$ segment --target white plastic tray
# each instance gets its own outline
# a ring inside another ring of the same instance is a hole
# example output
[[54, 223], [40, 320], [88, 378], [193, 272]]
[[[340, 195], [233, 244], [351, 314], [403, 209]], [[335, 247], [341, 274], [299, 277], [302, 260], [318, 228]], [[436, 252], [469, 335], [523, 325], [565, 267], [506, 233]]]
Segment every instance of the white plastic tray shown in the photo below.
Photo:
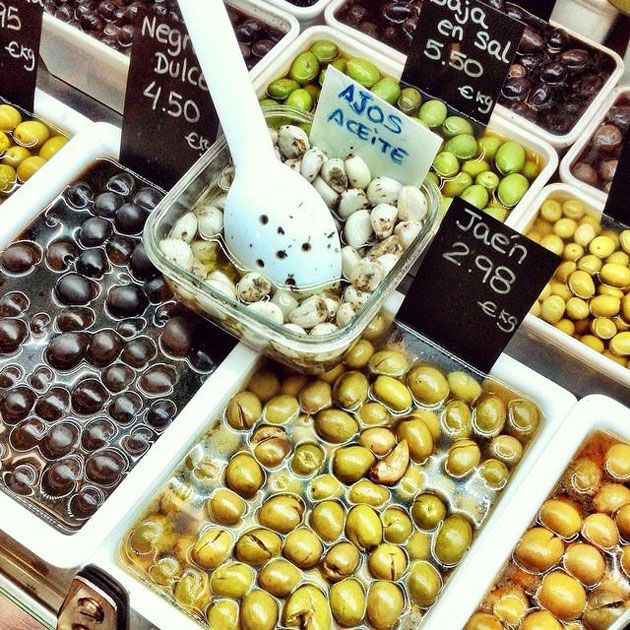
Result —
[[466, 623], [496, 579], [523, 533], [534, 519], [541, 505], [553, 489], [583, 442], [592, 431], [602, 429], [630, 441], [630, 410], [609, 398], [594, 394], [581, 400], [566, 418], [537, 461], [531, 463], [529, 475], [521, 485], [512, 484], [503, 499], [514, 498], [498, 506], [493, 516], [479, 536], [476, 544], [462, 561], [457, 572], [448, 584], [434, 610], [435, 628], [462, 628]]
[[[387, 57], [347, 34], [337, 31], [329, 26], [315, 26], [306, 30], [279, 55], [253, 82], [259, 98], [265, 96], [268, 85], [274, 80], [285, 76], [289, 71], [293, 59], [300, 53], [308, 49], [316, 40], [325, 39], [332, 41], [338, 46], [342, 53], [366, 59], [374, 63], [383, 73], [400, 80], [404, 64]], [[517, 141], [527, 149], [540, 155], [546, 164], [517, 206], [512, 210], [511, 214], [526, 208], [555, 173], [559, 161], [557, 152], [550, 144], [534, 136], [517, 124], [496, 114], [491, 119], [488, 129]]]
[[608, 112], [618, 98], [625, 93], [630, 99], [630, 87], [616, 88], [603, 104], [595, 116], [589, 123], [581, 136], [568, 151], [560, 163], [560, 177], [562, 181], [583, 191], [604, 204], [608, 196], [606, 193], [594, 187], [589, 185], [575, 177], [571, 171], [571, 167], [579, 157], [595, 132], [606, 116]]
[[[202, 423], [198, 421], [194, 435], [190, 434], [184, 439], [158, 441], [132, 473], [136, 473], [136, 499], [133, 509], [124, 515], [97, 553], [94, 562], [108, 572], [129, 592], [131, 606], [157, 628], [199, 629], [197, 624], [125, 570], [118, 560], [119, 548], [122, 538], [141, 514], [158, 489], [166, 482], [176, 464], [184, 458], [192, 445], [206, 432], [208, 423], [218, 418], [231, 396], [245, 384], [258, 365], [259, 355], [239, 344], [234, 353], [241, 360], [240, 369], [230, 371], [228, 376], [221, 384], [221, 393], [205, 403]], [[540, 453], [565, 416], [576, 403], [575, 397], [550, 381], [504, 354], [500, 357], [491, 374], [513, 389], [528, 396], [539, 405], [545, 417], [545, 424], [530, 446], [510, 484], [517, 484], [526, 477], [531, 467], [531, 463]], [[384, 308], [391, 312], [397, 311], [402, 301], [401, 293], [395, 292], [386, 303]], [[456, 627], [448, 625], [434, 625], [432, 615], [423, 627], [443, 630]], [[143, 486], [137, 481], [141, 476], [140, 468], [148, 472], [151, 482]]]
[[37, 118], [49, 123], [59, 130], [71, 136], [75, 135], [91, 123], [90, 119], [40, 89], [35, 89], [33, 113]]
[[[589, 365], [615, 381], [630, 388], [630, 370], [618, 364], [536, 316], [528, 314], [525, 319], [521, 328], [522, 332], [550, 344], [567, 357]], [[540, 207], [545, 200], [551, 196], [572, 197], [580, 199], [592, 210], [601, 213], [603, 209], [603, 203], [579, 189], [561, 183], [557, 183], [545, 187], [531, 205], [509, 219], [509, 225], [524, 235], [537, 216]]]
[[319, 0], [310, 7], [299, 7], [286, 0], [267, 0], [268, 3], [278, 7], [296, 17], [299, 21], [301, 30], [317, 24], [322, 24], [324, 21], [324, 10], [332, 0]]
[[603, 43], [614, 23], [619, 13], [607, 0], [557, 0], [551, 18], [558, 23], [568, 27], [599, 43]]
[[[62, 21], [48, 13], [44, 12], [40, 52], [41, 57], [50, 73], [120, 113], [123, 113], [129, 62], [129, 56], [113, 49], [97, 39]], [[228, 4], [248, 15], [255, 17], [285, 32], [285, 36], [278, 42], [271, 52], [260, 60], [250, 73], [253, 78], [258, 75], [271, 60], [299, 34], [299, 24], [295, 17], [261, 0], [227, 0]]]
[[[550, 25], [560, 26], [573, 37], [609, 54], [614, 59], [615, 67], [613, 73], [570, 132], [562, 136], [555, 135], [547, 131], [530, 121], [497, 103], [494, 112], [513, 122], [525, 131], [538, 137], [557, 149], [563, 149], [574, 143], [583, 133], [587, 124], [601, 106], [618, 82], [624, 71], [623, 61], [617, 53], [551, 20]], [[326, 24], [368, 46], [383, 53], [404, 67], [407, 56], [393, 48], [337, 20], [335, 13], [347, 0], [334, 0], [325, 10], [325, 18]]]

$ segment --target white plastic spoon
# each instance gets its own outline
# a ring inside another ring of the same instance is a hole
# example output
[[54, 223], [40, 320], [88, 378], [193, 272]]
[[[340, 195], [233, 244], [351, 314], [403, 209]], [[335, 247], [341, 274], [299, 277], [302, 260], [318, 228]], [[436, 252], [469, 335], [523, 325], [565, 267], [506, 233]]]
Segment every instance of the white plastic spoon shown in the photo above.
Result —
[[266, 123], [254, 91], [231, 24], [222, 0], [178, 0], [179, 4], [229, 146], [235, 169], [235, 177], [226, 200], [224, 222], [225, 241], [231, 255], [245, 268], [262, 273], [278, 286], [284, 286], [302, 290], [335, 282], [341, 278], [341, 248], [337, 229], [329, 209], [314, 188], [297, 173], [277, 159]]

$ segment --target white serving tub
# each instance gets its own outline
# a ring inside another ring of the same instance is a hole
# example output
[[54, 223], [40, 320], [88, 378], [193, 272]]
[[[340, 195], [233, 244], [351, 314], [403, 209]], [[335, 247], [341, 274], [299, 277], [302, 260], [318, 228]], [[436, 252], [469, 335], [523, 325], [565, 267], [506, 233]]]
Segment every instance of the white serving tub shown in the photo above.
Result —
[[[532, 463], [528, 476], [521, 485], [513, 484], [504, 498], [510, 495], [515, 499], [498, 505], [492, 521], [488, 522], [471, 551], [464, 559], [434, 609], [435, 628], [462, 628], [480, 604], [486, 593], [492, 586], [522, 535], [534, 519], [541, 505], [552, 491], [583, 442], [592, 432], [601, 429], [630, 442], [630, 410], [609, 398], [599, 395], [591, 395], [582, 399], [565, 419], [538, 460]], [[627, 627], [619, 623], [618, 628]]]
[[[521, 331], [556, 348], [561, 355], [574, 361], [587, 364], [609, 378], [630, 388], [630, 370], [618, 364], [536, 316], [528, 314], [523, 323]], [[595, 198], [578, 189], [562, 183], [557, 183], [545, 187], [529, 207], [523, 209], [509, 218], [509, 225], [524, 235], [537, 216], [540, 207], [545, 200], [550, 197], [559, 198], [577, 198], [583, 201], [589, 208], [597, 213], [601, 214], [604, 204]]]
[[324, 11], [332, 0], [317, 0], [311, 7], [300, 7], [293, 4], [287, 0], [267, 0], [267, 3], [278, 7], [294, 16], [299, 22], [302, 30], [311, 26], [324, 23]]
[[[405, 64], [389, 58], [349, 35], [335, 30], [329, 26], [316, 26], [306, 30], [293, 42], [253, 81], [257, 94], [261, 98], [265, 96], [267, 87], [271, 82], [286, 75], [289, 71], [292, 61], [297, 55], [306, 50], [317, 40], [326, 39], [334, 42], [344, 54], [364, 58], [374, 63], [383, 73], [400, 80]], [[487, 129], [517, 141], [527, 149], [541, 156], [545, 165], [522, 199], [512, 212], [528, 207], [538, 193], [552, 177], [556, 170], [559, 162], [558, 154], [552, 146], [523, 129], [521, 125], [515, 123], [499, 115], [494, 114]]]
[[[40, 53], [48, 72], [120, 113], [123, 113], [129, 62], [129, 56], [110, 47], [93, 37], [44, 11]], [[257, 76], [271, 60], [299, 34], [299, 24], [295, 17], [261, 0], [226, 0], [229, 5], [286, 33], [269, 54], [262, 58], [251, 71], [251, 77]]]
[[598, 43], [603, 43], [614, 23], [619, 13], [607, 0], [557, 0], [551, 17], [554, 21], [573, 30]]
[[573, 175], [571, 171], [572, 167], [588, 144], [595, 131], [605, 118], [608, 112], [615, 102], [621, 95], [625, 95], [630, 99], [630, 87], [616, 88], [603, 104], [595, 116], [588, 124], [582, 135], [568, 151], [560, 163], [560, 177], [562, 181], [585, 192], [605, 204], [608, 194], [580, 180]]
[[[555, 135], [543, 129], [534, 123], [515, 113], [497, 103], [494, 112], [509, 120], [525, 131], [543, 140], [559, 150], [572, 145], [583, 133], [588, 123], [614, 88], [623, 74], [624, 66], [622, 59], [617, 53], [565, 27], [568, 33], [575, 38], [599, 50], [604, 51], [614, 59], [615, 69], [607, 81], [569, 133], [561, 136]], [[334, 0], [326, 9], [325, 16], [326, 24], [343, 33], [351, 36], [362, 43], [381, 52], [401, 65], [401, 73], [408, 56], [393, 48], [337, 20], [335, 14], [338, 10], [347, 0]], [[551, 20], [550, 25], [560, 26]]]

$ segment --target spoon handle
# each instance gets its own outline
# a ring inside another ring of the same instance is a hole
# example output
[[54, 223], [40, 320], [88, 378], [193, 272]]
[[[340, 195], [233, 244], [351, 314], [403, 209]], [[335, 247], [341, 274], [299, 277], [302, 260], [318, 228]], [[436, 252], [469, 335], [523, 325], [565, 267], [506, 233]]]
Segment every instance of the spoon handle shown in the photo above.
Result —
[[251, 80], [223, 0], [178, 0], [180, 8], [211, 95], [236, 168], [246, 169], [250, 166], [263, 165], [275, 157], [266, 122], [252, 85]]

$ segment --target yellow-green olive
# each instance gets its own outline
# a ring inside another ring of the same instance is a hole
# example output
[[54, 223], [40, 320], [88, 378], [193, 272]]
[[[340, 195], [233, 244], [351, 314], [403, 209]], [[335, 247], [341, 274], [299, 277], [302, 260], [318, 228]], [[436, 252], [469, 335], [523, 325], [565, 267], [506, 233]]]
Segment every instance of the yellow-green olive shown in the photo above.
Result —
[[286, 395], [294, 397], [298, 397], [300, 393], [309, 383], [309, 379], [307, 375], [298, 373], [292, 373], [281, 382], [280, 393]]
[[620, 533], [622, 537], [626, 540], [630, 540], [630, 504], [626, 504], [620, 508], [617, 512], [615, 516], [615, 522]]
[[516, 399], [510, 401], [508, 405], [508, 415], [507, 430], [510, 435], [520, 440], [529, 440], [537, 430], [540, 422], [540, 413], [538, 407], [530, 401], [523, 399]]
[[261, 528], [256, 528], [242, 534], [235, 546], [235, 555], [237, 559], [241, 561], [256, 567], [262, 565], [270, 559], [279, 555], [282, 546], [282, 542], [278, 534], [267, 529]]
[[330, 605], [334, 619], [341, 627], [354, 628], [358, 627], [365, 613], [366, 601], [365, 592], [362, 585], [358, 580], [352, 579], [346, 579], [335, 584], [330, 588], [329, 595]]
[[593, 506], [598, 512], [602, 512], [606, 514], [613, 514], [618, 509], [624, 505], [630, 503], [630, 489], [625, 485], [618, 483], [606, 483], [602, 485], [593, 498]]
[[500, 435], [494, 438], [493, 438], [489, 446], [489, 451], [491, 455], [504, 463], [509, 467], [515, 466], [521, 459], [523, 452], [523, 448], [520, 442], [514, 437], [507, 435]]
[[411, 520], [407, 513], [402, 508], [393, 506], [387, 508], [382, 515], [383, 531], [385, 540], [392, 543], [401, 544], [405, 542], [410, 536], [414, 528]]
[[525, 569], [532, 572], [542, 572], [549, 569], [558, 563], [564, 552], [564, 543], [560, 538], [544, 527], [534, 527], [526, 532], [521, 538], [514, 551], [514, 556], [519, 565]]
[[277, 603], [273, 597], [263, 590], [255, 589], [248, 593], [241, 604], [240, 617], [240, 622], [243, 630], [274, 630], [278, 619], [279, 612]]
[[337, 582], [353, 575], [358, 567], [361, 557], [359, 552], [353, 544], [346, 542], [341, 542], [331, 547], [328, 551], [322, 563], [321, 570], [324, 577], [330, 582]]
[[376, 379], [373, 385], [373, 393], [374, 397], [388, 408], [397, 413], [403, 412], [409, 409], [412, 403], [412, 396], [405, 384], [393, 377], [383, 375], [379, 375]]
[[314, 421], [314, 426], [317, 433], [320, 437], [329, 442], [337, 444], [346, 442], [352, 438], [358, 430], [358, 425], [355, 419], [348, 413], [340, 409], [332, 408], [319, 411], [316, 415]]
[[608, 262], [603, 265], [599, 273], [601, 281], [610, 286], [622, 289], [626, 289], [630, 284], [630, 270], [627, 266], [627, 263], [623, 264]]
[[192, 550], [192, 558], [196, 564], [206, 569], [214, 569], [221, 565], [231, 553], [233, 541], [230, 533], [222, 529], [210, 528], [203, 533]]
[[505, 404], [501, 398], [495, 395], [486, 395], [477, 404], [473, 424], [475, 431], [483, 437], [487, 437], [494, 436], [501, 432], [506, 420], [507, 412]]
[[210, 630], [240, 630], [239, 609], [237, 602], [225, 599], [214, 603], [208, 608], [207, 619]]
[[374, 317], [363, 332], [363, 338], [373, 341], [383, 336], [388, 329], [391, 322], [381, 312]]
[[469, 404], [473, 404], [478, 399], [482, 392], [481, 385], [469, 374], [463, 371], [452, 371], [447, 376], [447, 380], [452, 396]]
[[[504, 628], [503, 624], [495, 617], [492, 614], [483, 612], [477, 612], [471, 616], [464, 629], [465, 630], [503, 630]], [[546, 630], [543, 628], [538, 628], [535, 630]]]
[[130, 545], [134, 552], [140, 554], [144, 554], [165, 551], [171, 547], [174, 543], [176, 538], [173, 523], [169, 517], [158, 514], [153, 514], [146, 517], [134, 530], [130, 538]]
[[299, 396], [300, 405], [303, 411], [308, 414], [314, 414], [332, 405], [332, 388], [330, 384], [321, 380], [317, 380], [310, 383], [300, 391]]
[[310, 494], [313, 500], [317, 501], [329, 498], [340, 497], [343, 493], [343, 488], [339, 481], [332, 475], [328, 474], [317, 476], [310, 484]]
[[295, 396], [285, 395], [280, 395], [273, 398], [266, 403], [262, 412], [262, 416], [265, 421], [271, 424], [286, 424], [298, 416], [300, 408], [298, 400]]
[[226, 469], [225, 480], [228, 487], [245, 499], [249, 499], [253, 498], [264, 483], [264, 474], [262, 469], [253, 456], [247, 453], [239, 453], [231, 458]]
[[260, 417], [262, 413], [262, 404], [260, 400], [254, 393], [247, 391], [241, 391], [234, 396], [228, 404], [226, 411], [226, 420], [231, 427], [238, 430], [249, 430]]
[[69, 140], [64, 136], [58, 135], [49, 138], [42, 146], [39, 151], [39, 156], [45, 160], [51, 159], [61, 148], [67, 144]]
[[247, 389], [252, 392], [264, 403], [265, 403], [280, 393], [281, 385], [280, 380], [276, 374], [268, 370], [263, 369], [255, 373], [248, 384]]
[[327, 598], [320, 589], [310, 584], [300, 587], [289, 596], [284, 607], [282, 620], [285, 627], [292, 628], [298, 628], [301, 630], [329, 630], [332, 625], [332, 621], [330, 609]]
[[442, 587], [442, 579], [436, 568], [428, 562], [424, 561], [418, 561], [413, 563], [407, 582], [407, 588], [411, 600], [421, 608], [428, 608], [434, 603]]
[[332, 385], [336, 382], [336, 381], [346, 370], [344, 363], [339, 363], [329, 370], [319, 375], [320, 379]]
[[423, 463], [433, 453], [434, 445], [433, 437], [426, 423], [422, 419], [412, 416], [402, 420], [396, 425], [396, 435], [400, 441], [405, 440], [408, 445], [411, 458], [418, 463]]
[[563, 559], [563, 565], [566, 571], [581, 582], [586, 587], [592, 587], [599, 583], [603, 577], [606, 569], [606, 562], [600, 551], [595, 547], [591, 545], [577, 542], [570, 545], [565, 552]]
[[200, 612], [204, 610], [211, 598], [208, 575], [203, 571], [199, 571], [195, 569], [188, 569], [176, 584], [174, 592], [175, 599], [180, 606]]
[[170, 587], [181, 577], [181, 566], [179, 562], [176, 558], [168, 557], [163, 557], [158, 560], [157, 563], [151, 566], [148, 571], [148, 576], [153, 583], [163, 586]]
[[618, 443], [609, 448], [605, 456], [605, 460], [604, 464], [606, 470], [611, 477], [620, 481], [626, 481], [630, 479], [630, 444]]
[[622, 594], [611, 589], [605, 588], [599, 588], [589, 595], [582, 619], [588, 630], [606, 630], [611, 627], [624, 615], [627, 610], [627, 604]]
[[265, 500], [258, 512], [258, 520], [262, 526], [280, 533], [285, 534], [296, 528], [302, 521], [305, 509], [304, 503], [300, 497], [289, 494], [277, 494]]
[[478, 445], [474, 441], [467, 439], [458, 439], [453, 443], [449, 449], [445, 465], [445, 469], [448, 475], [455, 478], [462, 478], [474, 470], [479, 463], [481, 458], [481, 453]]
[[344, 357], [346, 365], [351, 369], [359, 369], [368, 364], [375, 351], [373, 344], [366, 339], [359, 339], [349, 349]]
[[190, 555], [193, 548], [197, 541], [197, 536], [191, 534], [179, 535], [176, 541], [170, 551], [172, 554], [182, 566], [188, 566], [191, 562]]
[[312, 443], [303, 443], [298, 446], [295, 451], [291, 463], [291, 469], [298, 475], [308, 476], [319, 470], [323, 464], [325, 457], [325, 453], [319, 445]]
[[352, 485], [348, 492], [348, 499], [351, 503], [360, 504], [365, 504], [377, 507], [381, 506], [389, 500], [390, 496], [390, 491], [386, 488], [367, 479], [362, 479]]
[[18, 109], [8, 104], [0, 104], [0, 129], [4, 131], [13, 131], [22, 121], [22, 116]]
[[489, 599], [492, 604], [492, 611], [495, 617], [510, 627], [518, 627], [529, 608], [529, 601], [520, 586], [508, 585], [494, 590], [490, 595]]
[[29, 148], [34, 147], [38, 147], [44, 144], [50, 136], [50, 131], [44, 123], [36, 120], [30, 120], [19, 123], [13, 132], [13, 136], [16, 142], [21, 145]]
[[373, 454], [367, 449], [361, 446], [349, 446], [338, 449], [335, 453], [333, 459], [333, 472], [340, 481], [350, 484], [364, 477], [376, 460]]
[[563, 627], [560, 623], [549, 611], [543, 610], [532, 612], [526, 615], [521, 625], [521, 630], [563, 630]]
[[252, 436], [251, 440], [254, 450], [254, 454], [260, 463], [267, 468], [274, 468], [280, 465], [291, 449], [291, 445], [288, 437], [286, 433], [282, 428], [274, 426], [262, 426], [255, 430]]
[[339, 538], [344, 528], [345, 514], [345, 510], [343, 506], [340, 502], [332, 500], [327, 500], [316, 504], [312, 509], [309, 522], [311, 526], [321, 539], [327, 542], [331, 542]]
[[378, 425], [387, 422], [391, 419], [391, 415], [385, 406], [378, 402], [368, 402], [361, 406], [361, 407], [357, 413], [357, 415], [361, 423], [365, 425]]
[[347, 537], [359, 550], [364, 551], [369, 550], [378, 545], [382, 541], [383, 535], [383, 528], [379, 516], [370, 506], [364, 505], [358, 505], [351, 509], [346, 520], [345, 532]]
[[411, 537], [407, 545], [407, 552], [411, 560], [426, 560], [430, 558], [431, 554], [431, 534], [423, 531], [416, 531]]
[[250, 566], [240, 563], [232, 563], [219, 566], [212, 574], [210, 580], [210, 586], [214, 594], [221, 596], [230, 597], [234, 599], [242, 599], [253, 584], [255, 575], [253, 570]]
[[385, 456], [393, 449], [396, 444], [396, 436], [391, 430], [383, 427], [374, 427], [362, 431], [359, 437], [359, 444], [370, 450], [375, 455], [379, 457]]
[[570, 621], [578, 618], [581, 614], [586, 604], [586, 592], [580, 582], [561, 571], [554, 571], [547, 574], [543, 577], [540, 589], [538, 592], [538, 600], [542, 606], [562, 621]]
[[368, 394], [368, 382], [367, 378], [362, 372], [354, 371], [348, 371], [341, 375], [335, 383], [333, 390], [333, 401], [343, 409], [354, 410], [366, 401]]
[[578, 510], [568, 502], [558, 499], [549, 499], [542, 504], [539, 516], [541, 523], [550, 530], [562, 538], [567, 539], [573, 538], [580, 530], [582, 523], [582, 519]]
[[422, 365], [413, 369], [408, 375], [407, 380], [407, 384], [416, 400], [422, 404], [430, 406], [439, 404], [446, 399], [450, 391], [449, 383], [443, 373], [436, 368], [428, 365]]
[[261, 588], [273, 595], [280, 598], [286, 598], [289, 594], [293, 592], [302, 579], [302, 575], [298, 568], [286, 560], [281, 558], [270, 561], [261, 571], [258, 576], [258, 583]]
[[206, 511], [210, 519], [219, 524], [232, 526], [237, 524], [240, 520], [246, 509], [246, 504], [240, 496], [231, 490], [224, 488], [220, 488], [213, 493], [206, 503]]
[[472, 430], [472, 412], [468, 405], [461, 400], [453, 399], [447, 403], [442, 414], [441, 426], [446, 434], [455, 439], [460, 438], [465, 438], [469, 437]]
[[382, 350], [374, 354], [369, 361], [369, 368], [374, 374], [381, 375], [387, 375], [393, 377], [400, 377], [407, 371], [409, 364], [406, 356], [401, 352], [390, 350]]
[[585, 496], [591, 496], [596, 493], [600, 486], [601, 480], [601, 469], [594, 461], [587, 457], [582, 457], [572, 461], [563, 478], [563, 484], [567, 492], [573, 496], [580, 498]]
[[368, 568], [371, 574], [374, 578], [386, 580], [398, 581], [405, 572], [407, 568], [408, 561], [405, 553], [402, 548], [391, 543], [381, 543], [371, 551], [368, 557]]
[[462, 515], [456, 514], [446, 518], [438, 531], [435, 543], [434, 553], [437, 560], [446, 566], [451, 566], [455, 565], [460, 561], [472, 542], [473, 529], [469, 520]]
[[394, 583], [387, 581], [375, 581], [370, 586], [367, 598], [367, 618], [372, 627], [376, 630], [388, 630], [396, 625], [405, 607], [405, 600], [401, 589]]
[[289, 533], [286, 538], [283, 549], [283, 555], [291, 562], [301, 569], [310, 569], [318, 564], [323, 553], [323, 547], [321, 542], [316, 534], [310, 530], [305, 528], [299, 528]]
[[446, 517], [446, 507], [443, 501], [437, 495], [427, 493], [421, 495], [414, 501], [411, 512], [413, 518], [418, 527], [425, 530], [432, 530]]
[[616, 525], [612, 518], [606, 514], [600, 513], [589, 514], [584, 520], [581, 531], [583, 538], [603, 550], [611, 550], [619, 544], [619, 533]]
[[509, 470], [504, 463], [496, 459], [487, 459], [480, 464], [479, 471], [481, 476], [489, 487], [495, 490], [501, 490], [506, 484], [510, 475]]

